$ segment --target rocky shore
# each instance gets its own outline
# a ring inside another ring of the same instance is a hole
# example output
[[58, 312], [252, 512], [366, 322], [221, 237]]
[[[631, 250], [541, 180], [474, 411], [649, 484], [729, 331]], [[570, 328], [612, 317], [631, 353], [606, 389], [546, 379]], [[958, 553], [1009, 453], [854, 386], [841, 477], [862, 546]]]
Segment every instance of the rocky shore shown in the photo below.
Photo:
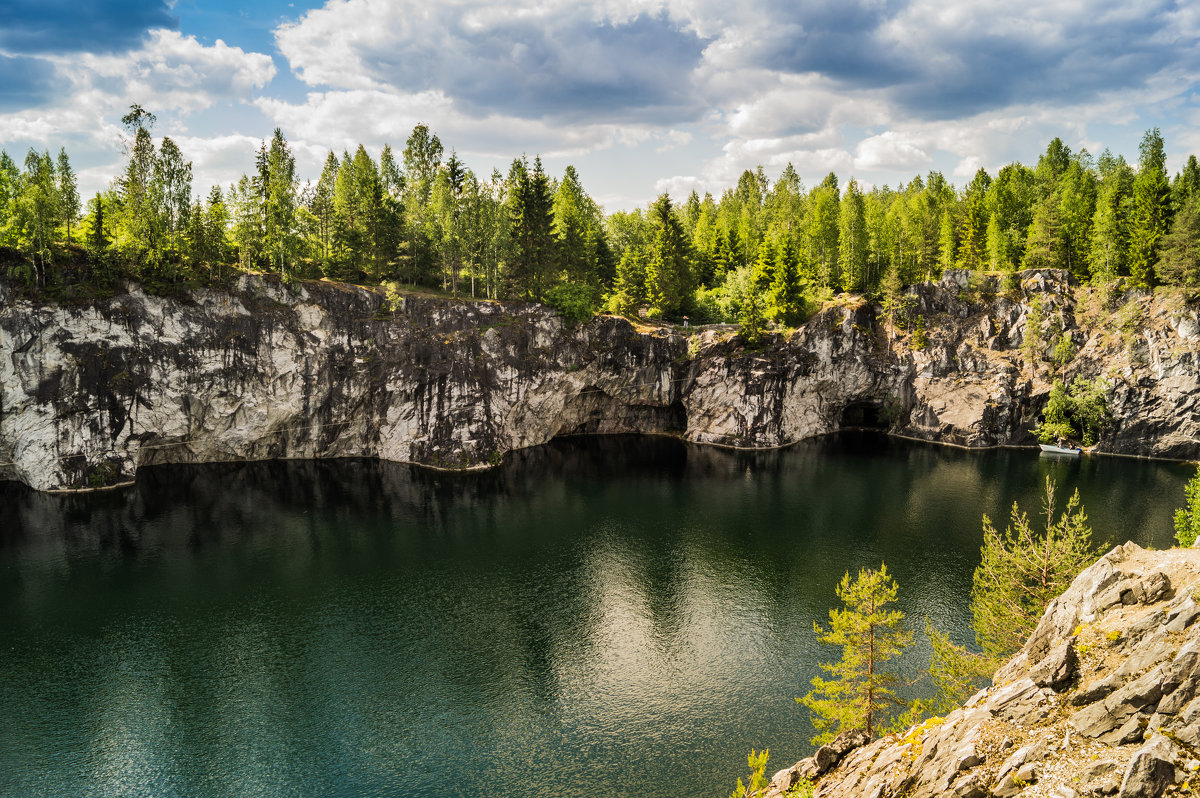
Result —
[[907, 798], [980, 798], [1109, 796], [1148, 798], [1167, 794], [1194, 795], [1200, 790], [1200, 556], [1198, 548], [1149, 551], [1126, 542], [1085, 570], [1062, 596], [1052, 602], [1023, 649], [995, 673], [993, 684], [947, 715], [868, 744], [862, 733], [846, 733], [805, 760], [775, 774], [767, 798], [782, 796], [802, 777], [817, 782], [816, 797]]

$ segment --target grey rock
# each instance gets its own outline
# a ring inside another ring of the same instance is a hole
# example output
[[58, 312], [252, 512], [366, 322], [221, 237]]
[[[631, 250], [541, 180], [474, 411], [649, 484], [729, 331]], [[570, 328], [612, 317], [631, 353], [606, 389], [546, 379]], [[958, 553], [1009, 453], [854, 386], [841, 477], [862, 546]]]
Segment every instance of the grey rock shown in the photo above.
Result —
[[1037, 781], [1038, 770], [1035, 764], [1031, 763], [1022, 766], [1014, 772], [1007, 774], [992, 789], [992, 794], [997, 798], [1010, 798], [1017, 795], [1027, 787]]
[[781, 770], [774, 774], [770, 782], [770, 787], [775, 790], [781, 793], [788, 791], [801, 779], [798, 766], [794, 766]]
[[794, 768], [797, 778], [815, 779], [828, 771], [833, 767], [849, 752], [866, 744], [870, 740], [865, 731], [861, 730], [850, 730], [842, 733], [829, 743], [817, 749], [812, 756], [798, 763]]
[[1046, 718], [1049, 714], [1049, 701], [1052, 695], [1049, 691], [1036, 685], [1031, 678], [1026, 677], [997, 689], [988, 705], [989, 710], [997, 717], [1003, 720], [1030, 725]]
[[1073, 637], [1052, 648], [1048, 654], [1029, 671], [1029, 675], [1033, 682], [1040, 687], [1048, 687], [1055, 690], [1061, 690], [1076, 675], [1078, 667], [1078, 658], [1075, 648], [1075, 641]]
[[1174, 783], [1175, 773], [1174, 761], [1177, 757], [1173, 744], [1165, 736], [1157, 735], [1138, 750], [1130, 762], [1120, 787], [1119, 796], [1123, 798], [1156, 798], [1164, 793], [1167, 787]]
[[[0, 476], [46, 490], [130, 479], [138, 466], [178, 462], [362, 456], [448, 468], [483, 468], [504, 453], [572, 432], [657, 432], [676, 427], [692, 442], [771, 448], [838, 430], [850, 405], [880, 406], [901, 400], [894, 430], [911, 437], [973, 447], [1030, 443], [1029, 425], [1047, 399], [1049, 386], [1040, 376], [1031, 379], [1005, 352], [1022, 339], [1031, 295], [1038, 292], [1061, 313], [1081, 351], [1065, 378], [1096, 376], [1102, 364], [1129, 378], [1114, 385], [1110, 404], [1116, 421], [1101, 447], [1107, 451], [1185, 458], [1200, 457], [1200, 413], [1178, 412], [1200, 400], [1200, 362], [1182, 336], [1192, 332], [1193, 318], [1155, 308], [1156, 298], [1140, 297], [1156, 327], [1137, 346], [1149, 369], [1096, 328], [1080, 329], [1070, 276], [1060, 270], [1021, 272], [1024, 299], [962, 297], [962, 274], [908, 289], [922, 311], [945, 320], [924, 350], [911, 350], [904, 335], [881, 351], [878, 332], [886, 323], [868, 302], [825, 308], [788, 338], [772, 335], [762, 352], [747, 352], [712, 329], [687, 336], [665, 328], [640, 332], [623, 319], [603, 316], [571, 329], [552, 311], [536, 304], [456, 301], [406, 295], [392, 307], [375, 291], [314, 281], [285, 286], [273, 278], [247, 275], [230, 291], [196, 290], [180, 301], [153, 296], [132, 284], [83, 308], [36, 304], [13, 294], [0, 279]], [[1094, 590], [1088, 603], [1067, 603], [1024, 657], [1037, 664], [1078, 621], [1099, 608]], [[1158, 587], [1148, 581], [1125, 596], [1152, 600]]]
[[972, 774], [954, 783], [951, 789], [951, 794], [957, 798], [986, 798], [989, 794], [986, 782], [982, 776], [977, 774]]

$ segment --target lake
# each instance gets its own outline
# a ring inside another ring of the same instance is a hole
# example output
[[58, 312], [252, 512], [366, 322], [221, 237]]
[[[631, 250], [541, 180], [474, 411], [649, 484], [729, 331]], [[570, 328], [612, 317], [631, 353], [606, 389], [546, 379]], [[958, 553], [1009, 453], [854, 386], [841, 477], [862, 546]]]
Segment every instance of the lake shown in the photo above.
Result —
[[1038, 516], [1043, 478], [1054, 476], [1063, 495], [1078, 488], [1099, 540], [1165, 547], [1172, 543], [1171, 516], [1194, 469], [1184, 465], [1111, 458], [1052, 460], [1027, 451], [966, 452], [854, 432], [774, 451], [738, 452], [650, 437], [571, 438], [510, 455], [492, 472], [456, 474], [361, 460], [158, 467], [141, 471], [134, 488], [96, 494], [44, 495], [7, 482], [0, 488], [0, 794], [104, 796], [728, 796], [751, 748], [771, 748], [770, 773], [812, 752], [807, 714], [793, 699], [837, 652], [816, 642], [812, 622], [825, 622], [843, 572], [886, 563], [900, 587], [899, 603], [917, 640], [900, 663], [912, 696], [929, 690], [917, 677], [929, 658], [921, 633], [926, 617], [961, 641], [970, 640], [969, 595], [985, 514], [1004, 522], [1014, 501]]

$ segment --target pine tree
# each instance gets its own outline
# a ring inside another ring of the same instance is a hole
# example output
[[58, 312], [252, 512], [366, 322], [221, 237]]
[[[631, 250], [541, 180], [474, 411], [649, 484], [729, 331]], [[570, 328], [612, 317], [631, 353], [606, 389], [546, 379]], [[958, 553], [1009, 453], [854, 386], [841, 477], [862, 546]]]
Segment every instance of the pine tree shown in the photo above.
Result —
[[933, 698], [919, 703], [905, 720], [915, 721], [922, 714], [945, 712], [960, 704], [991, 677], [996, 668], [1026, 642], [1048, 606], [1098, 554], [1076, 490], [1058, 521], [1054, 522], [1055, 484], [1048, 477], [1045, 484], [1046, 531], [1041, 535], [1034, 532], [1027, 516], [1013, 503], [1011, 524], [1001, 534], [985, 514], [983, 518], [984, 541], [981, 551], [981, 562], [974, 573], [972, 595], [973, 628], [981, 653], [974, 653], [952, 642], [947, 635], [927, 624], [926, 632], [933, 649], [930, 670], [937, 692]]
[[1059, 519], [1055, 521], [1055, 483], [1047, 477], [1043, 507], [1046, 519], [1044, 533], [1035, 533], [1027, 515], [1014, 502], [1009, 526], [1000, 532], [985, 514], [983, 521], [984, 542], [981, 551], [981, 562], [975, 571], [972, 594], [972, 611], [977, 642], [985, 655], [997, 661], [1019, 649], [1033, 631], [1050, 601], [1062, 593], [1082, 570], [1094, 560], [1098, 553], [1092, 541], [1092, 532], [1076, 491], [1068, 501]]
[[766, 316], [788, 326], [794, 326], [804, 322], [805, 306], [804, 284], [801, 279], [796, 250], [790, 239], [785, 238], [782, 246], [777, 248], [770, 285], [768, 306]]
[[87, 243], [93, 255], [98, 256], [108, 247], [109, 237], [105, 225], [105, 214], [104, 210], [105, 200], [102, 193], [98, 192], [90, 203], [92, 220], [91, 227], [87, 235]]
[[262, 190], [264, 229], [264, 245], [271, 258], [272, 264], [282, 276], [288, 277], [288, 265], [293, 258], [296, 242], [296, 214], [297, 206], [295, 161], [289, 146], [280, 129], [276, 127], [266, 153], [264, 183]]
[[1200, 534], [1200, 471], [1185, 486], [1186, 507], [1176, 511], [1174, 517], [1175, 539], [1181, 547], [1192, 547]]
[[534, 167], [531, 172], [522, 161], [514, 162], [513, 171], [514, 182], [510, 196], [511, 231], [513, 243], [513, 257], [508, 276], [510, 295], [537, 300], [541, 298], [557, 276], [559, 265], [553, 232], [554, 222], [549, 182], [538, 156], [534, 162]]
[[895, 695], [898, 678], [895, 673], [883, 669], [883, 665], [898, 656], [911, 641], [911, 636], [903, 627], [903, 612], [887, 607], [895, 601], [898, 589], [883, 564], [879, 570], [863, 569], [853, 581], [847, 571], [835, 592], [846, 608], [830, 610], [830, 625], [827, 630], [814, 623], [814, 630], [822, 643], [842, 647], [842, 658], [836, 663], [822, 663], [821, 667], [831, 678], [813, 677], [813, 690], [796, 701], [813, 712], [812, 723], [819, 733], [811, 740], [816, 746], [830, 741], [843, 731], [861, 729], [871, 737], [884, 726], [889, 710], [903, 704]]
[[943, 272], [948, 269], [953, 268], [955, 264], [955, 255], [957, 247], [954, 219], [951, 209], [947, 207], [942, 211], [938, 239], [938, 267]]
[[1124, 269], [1127, 251], [1127, 223], [1126, 214], [1127, 196], [1124, 192], [1121, 180], [1116, 176], [1104, 179], [1099, 190], [1092, 221], [1089, 254], [1089, 267], [1093, 280], [1104, 285], [1116, 279]]
[[691, 273], [690, 255], [685, 231], [675, 212], [668, 195], [662, 194], [650, 208], [651, 244], [646, 269], [646, 289], [653, 315], [660, 317], [675, 317], [681, 312], [683, 304], [694, 288]]
[[766, 765], [769, 758], [769, 749], [765, 749], [758, 753], [753, 748], [747, 758], [748, 766], [752, 769], [744, 784], [740, 777], [730, 798], [758, 798], [765, 792], [768, 782], [766, 775]]
[[992, 181], [985, 170], [979, 169], [967, 189], [964, 204], [965, 208], [959, 232], [959, 246], [957, 260], [959, 268], [975, 270], [983, 267], [987, 249], [990, 220], [986, 204], [986, 197]]

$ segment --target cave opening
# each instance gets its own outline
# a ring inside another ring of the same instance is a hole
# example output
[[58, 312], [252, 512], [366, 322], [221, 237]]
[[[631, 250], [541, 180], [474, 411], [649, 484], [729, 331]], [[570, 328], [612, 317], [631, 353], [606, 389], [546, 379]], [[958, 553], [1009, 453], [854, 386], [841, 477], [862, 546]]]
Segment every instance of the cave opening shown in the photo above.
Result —
[[887, 429], [889, 424], [886, 418], [882, 404], [876, 402], [864, 401], [847, 404], [841, 413], [840, 429], [864, 428], [871, 429]]

